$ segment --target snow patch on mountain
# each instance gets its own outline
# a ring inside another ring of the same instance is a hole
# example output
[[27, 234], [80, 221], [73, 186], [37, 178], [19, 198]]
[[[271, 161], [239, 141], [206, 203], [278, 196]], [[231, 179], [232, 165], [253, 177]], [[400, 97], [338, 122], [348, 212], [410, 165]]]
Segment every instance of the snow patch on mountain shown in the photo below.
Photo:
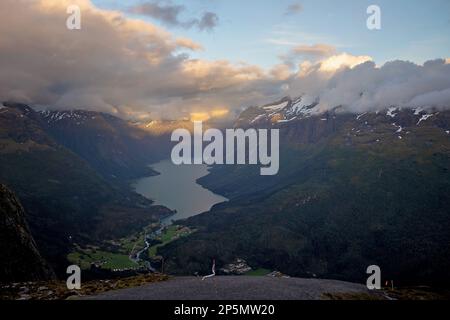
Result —
[[396, 123], [391, 124], [399, 129], [395, 132], [397, 133], [401, 133], [403, 131], [403, 127], [401, 125], [397, 125]]
[[356, 120], [360, 120], [361, 118], [367, 114], [367, 112], [366, 112], [362, 114], [361, 114], [356, 117]]
[[278, 119], [277, 123], [286, 123], [290, 122], [297, 119], [295, 118], [297, 117], [295, 117], [291, 119], [279, 120]]
[[389, 108], [386, 114], [388, 116], [392, 118], [395, 118], [397, 114], [395, 113], [393, 113], [399, 109], [395, 107], [390, 107], [392, 108]]
[[425, 110], [421, 107], [417, 107], [419, 108], [413, 109], [414, 113], [414, 115], [421, 115], [419, 114]]
[[308, 117], [314, 114], [315, 113], [320, 113], [314, 108], [317, 104], [317, 99], [307, 95], [303, 95], [303, 96], [297, 98], [293, 100], [291, 107], [287, 110], [286, 114], [288, 117], [291, 116], [299, 116]]
[[285, 98], [279, 102], [262, 106], [256, 107], [256, 111], [250, 119], [240, 118], [240, 120], [246, 121], [250, 124], [254, 124], [269, 121], [273, 123], [284, 123], [296, 120], [307, 118], [320, 113], [316, 107], [318, 104], [316, 98], [304, 95], [293, 99]]
[[427, 120], [431, 117], [435, 115], [433, 114], [424, 114], [426, 115], [422, 115], [421, 120], [420, 118], [417, 124], [418, 125], [420, 125], [420, 123]]
[[265, 114], [264, 114], [263, 114], [256, 116], [252, 121], [251, 119], [250, 123], [253, 124], [267, 117], [266, 116]]
[[289, 103], [289, 101], [284, 101], [284, 102], [274, 105], [264, 106], [263, 109], [267, 111], [280, 111], [285, 108], [286, 108]]
[[[46, 119], [49, 124], [52, 123], [58, 122], [65, 119], [71, 119], [76, 120], [76, 124], [79, 125], [84, 121], [88, 119], [88, 115], [84, 112], [78, 111], [58, 111], [42, 110], [44, 111], [40, 111], [40, 112], [44, 119]], [[91, 116], [91, 120], [96, 118]]]

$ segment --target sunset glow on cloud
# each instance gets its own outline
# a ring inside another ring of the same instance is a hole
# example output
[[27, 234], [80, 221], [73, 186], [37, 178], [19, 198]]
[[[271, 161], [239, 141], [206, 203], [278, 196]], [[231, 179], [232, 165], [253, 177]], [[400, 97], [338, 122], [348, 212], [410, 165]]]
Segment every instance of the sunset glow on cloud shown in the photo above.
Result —
[[[269, 67], [259, 65], [251, 59], [245, 60], [201, 58], [212, 50], [211, 45], [194, 36], [195, 28], [189, 28], [184, 32], [157, 24], [159, 18], [153, 21], [147, 15], [129, 14], [129, 7], [108, 7], [108, 1], [94, 1], [103, 4], [101, 8], [88, 0], [46, 0], [26, 1], [5, 0], [0, 3], [0, 26], [2, 33], [0, 44], [0, 99], [35, 103], [64, 109], [81, 108], [105, 111], [126, 117], [141, 117], [145, 114], [152, 114], [157, 118], [188, 117], [196, 110], [210, 110], [219, 105], [224, 105], [231, 110], [275, 100], [287, 95], [295, 96], [302, 93], [308, 93], [319, 96], [326, 93], [329, 80], [336, 74], [345, 73], [363, 63], [375, 60], [371, 55], [346, 53], [338, 46], [324, 42], [318, 37], [303, 36], [306, 42], [284, 47], [276, 63]], [[82, 12], [83, 29], [73, 32], [65, 28], [67, 5], [79, 5]], [[279, 40], [290, 35], [291, 31], [278, 31]], [[305, 15], [308, 9], [305, 5], [298, 14]], [[215, 32], [220, 32], [221, 24], [214, 25]], [[402, 76], [408, 76], [407, 72], [396, 70]], [[238, 49], [230, 47], [230, 55]], [[420, 68], [420, 64], [416, 63], [414, 68]]]

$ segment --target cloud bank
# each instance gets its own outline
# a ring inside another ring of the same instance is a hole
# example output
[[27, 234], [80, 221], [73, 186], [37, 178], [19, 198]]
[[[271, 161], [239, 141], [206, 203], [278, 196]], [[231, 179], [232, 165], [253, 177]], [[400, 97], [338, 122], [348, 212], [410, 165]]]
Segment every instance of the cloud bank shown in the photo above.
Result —
[[[183, 117], [193, 113], [215, 110], [239, 110], [244, 107], [268, 103], [287, 95], [297, 96], [303, 93], [320, 97], [321, 107], [325, 110], [342, 104], [350, 113], [384, 108], [392, 105], [450, 107], [450, 65], [444, 60], [429, 61], [422, 66], [402, 61], [390, 62], [380, 67], [376, 66], [370, 56], [356, 56], [346, 53], [339, 53], [334, 47], [324, 44], [299, 46], [293, 49], [288, 63], [282, 59], [279, 64], [268, 70], [251, 64], [193, 59], [189, 55], [194, 51], [203, 49], [202, 45], [187, 38], [176, 37], [171, 33], [150, 23], [125, 17], [122, 13], [98, 9], [88, 0], [1, 0], [0, 5], [0, 101], [17, 101], [51, 106], [63, 109], [80, 108], [108, 112], [125, 117], [143, 117], [151, 113], [152, 117], [174, 118]], [[78, 4], [82, 11], [82, 30], [71, 31], [66, 28], [67, 5]]]
[[[422, 67], [411, 62], [399, 61], [389, 62], [379, 68], [367, 57], [354, 57], [343, 54], [339, 56], [334, 56], [314, 65], [305, 65], [291, 83], [290, 93], [301, 91], [320, 99], [320, 109], [325, 110], [342, 105], [344, 110], [355, 113], [379, 110], [392, 106], [397, 106], [405, 108], [413, 108], [420, 107], [427, 108], [450, 109], [450, 65], [445, 63], [445, 60], [441, 59], [426, 62]], [[344, 60], [348, 66], [338, 67]]]
[[[266, 80], [267, 90], [261, 81], [264, 77], [264, 71], [256, 66], [233, 64], [227, 61], [212, 61], [194, 60], [189, 57], [190, 51], [203, 49], [201, 45], [187, 38], [180, 38], [150, 23], [124, 17], [122, 13], [97, 9], [89, 0], [1, 0], [0, 5], [0, 71], [0, 99], [56, 106], [60, 108], [86, 108], [110, 112], [125, 116], [153, 112], [158, 116], [171, 117], [187, 114], [192, 110], [219, 106], [244, 105], [256, 98], [270, 95], [272, 88]], [[66, 29], [67, 6], [74, 4], [80, 5], [82, 16], [82, 29], [73, 31]]]

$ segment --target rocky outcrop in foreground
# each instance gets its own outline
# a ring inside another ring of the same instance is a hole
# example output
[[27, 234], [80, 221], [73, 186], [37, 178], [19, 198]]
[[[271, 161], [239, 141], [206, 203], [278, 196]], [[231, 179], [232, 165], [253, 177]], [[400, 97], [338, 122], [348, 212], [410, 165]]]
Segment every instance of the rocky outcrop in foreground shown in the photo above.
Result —
[[53, 271], [42, 257], [39, 252], [34, 241], [25, 218], [25, 213], [23, 208], [16, 196], [5, 186], [0, 184], [0, 283], [4, 283], [20, 281], [32, 281], [53, 279], [55, 277]]
[[128, 289], [112, 291], [94, 296], [84, 298], [91, 300], [180, 300], [184, 301], [193, 300], [306, 300], [332, 299], [336, 294], [346, 295], [345, 300], [355, 299], [359, 300], [376, 299], [385, 299], [380, 293], [374, 293], [368, 290], [364, 285], [340, 281], [313, 279], [263, 277], [238, 276], [219, 276], [204, 280], [200, 277], [178, 277], [165, 281]]

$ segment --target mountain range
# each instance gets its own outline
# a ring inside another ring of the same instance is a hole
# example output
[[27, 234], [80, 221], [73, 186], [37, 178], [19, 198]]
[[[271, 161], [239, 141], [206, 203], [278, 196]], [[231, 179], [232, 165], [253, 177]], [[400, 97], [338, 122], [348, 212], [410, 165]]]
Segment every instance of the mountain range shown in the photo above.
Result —
[[[178, 276], [210, 272], [210, 263], [215, 258], [218, 269], [239, 259], [245, 259], [252, 268], [276, 270], [292, 276], [329, 278], [363, 282], [368, 265], [380, 265], [385, 279], [393, 279], [403, 284], [446, 284], [450, 261], [450, 111], [388, 106], [377, 111], [358, 114], [346, 113], [339, 107], [324, 111], [319, 109], [318, 99], [300, 96], [292, 99], [287, 97], [266, 105], [247, 108], [238, 117], [233, 125], [240, 128], [280, 128], [280, 173], [275, 176], [260, 176], [258, 166], [213, 166], [209, 175], [198, 180], [203, 186], [230, 199], [227, 203], [217, 205], [208, 212], [177, 223], [186, 225], [196, 232], [159, 248], [157, 253], [165, 258], [165, 271]], [[190, 121], [168, 121], [130, 122], [108, 114], [80, 110], [68, 111], [40, 111], [20, 103], [3, 103], [0, 109], [0, 181], [14, 191], [24, 206], [23, 215], [28, 222], [30, 233], [28, 251], [39, 251], [57, 274], [63, 274], [67, 255], [74, 245], [94, 245], [108, 239], [115, 239], [129, 235], [172, 213], [169, 209], [154, 204], [131, 190], [130, 180], [154, 173], [147, 165], [168, 157], [171, 148], [170, 135], [173, 128], [193, 128]], [[18, 242], [11, 236], [5, 242]]]
[[313, 99], [285, 98], [272, 104], [249, 108], [240, 115], [235, 126], [249, 128], [280, 128], [280, 173], [273, 177], [261, 177], [257, 168], [249, 166], [215, 166], [209, 175], [199, 180], [202, 185], [229, 198], [229, 202], [215, 206], [211, 211], [182, 222], [199, 231], [186, 239], [182, 239], [160, 249], [159, 253], [165, 257], [167, 269], [174, 273], [185, 274], [200, 270], [207, 272], [211, 260], [215, 258], [218, 268], [239, 258], [247, 260], [251, 267], [277, 270], [292, 276], [330, 278], [362, 282], [367, 278], [366, 268], [371, 265], [380, 265], [384, 279], [394, 279], [400, 284], [430, 283], [440, 285], [447, 283], [450, 264], [450, 112], [391, 107], [361, 114], [343, 113], [339, 107], [323, 112], [317, 109], [318, 103]]
[[64, 273], [67, 265], [66, 256], [70, 251], [74, 243], [81, 244], [85, 243], [94, 244], [105, 239], [111, 239], [126, 235], [170, 214], [170, 210], [160, 206], [153, 206], [152, 202], [133, 192], [129, 185], [129, 180], [140, 176], [156, 174], [147, 167], [151, 161], [165, 157], [162, 147], [155, 147], [159, 142], [149, 134], [135, 127], [128, 122], [106, 114], [83, 111], [52, 112], [48, 111], [39, 112], [24, 104], [12, 103], [3, 103], [0, 113], [0, 181], [13, 190], [22, 202], [31, 231], [42, 254], [50, 263], [58, 274]]

